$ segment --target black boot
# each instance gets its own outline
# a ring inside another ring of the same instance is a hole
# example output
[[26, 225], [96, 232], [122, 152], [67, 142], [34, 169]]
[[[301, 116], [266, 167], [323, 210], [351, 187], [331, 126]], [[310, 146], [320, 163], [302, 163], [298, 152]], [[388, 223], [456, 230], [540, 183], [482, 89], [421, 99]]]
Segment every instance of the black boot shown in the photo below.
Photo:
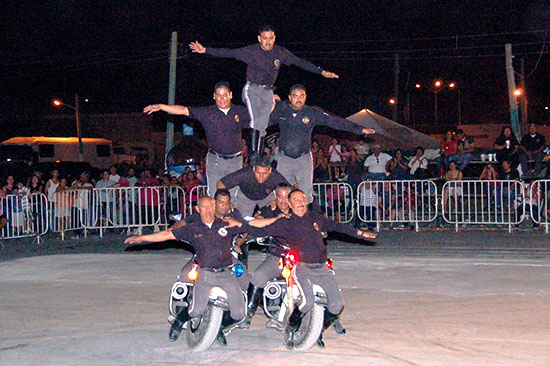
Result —
[[248, 296], [247, 315], [245, 320], [243, 323], [243, 328], [249, 328], [252, 319], [255, 314], [257, 309], [260, 302], [263, 297], [263, 288], [257, 287], [250, 283], [248, 290]]
[[221, 324], [220, 329], [216, 338], [217, 343], [221, 345], [221, 346], [225, 346], [227, 345], [227, 341], [224, 332], [225, 329], [234, 324], [238, 322], [232, 318], [231, 317], [229, 311], [225, 311], [223, 314], [222, 320]]
[[325, 348], [325, 344], [322, 337], [324, 331], [334, 324], [335, 331], [339, 334], [345, 334], [345, 329], [342, 325], [339, 320], [339, 314], [337, 315], [330, 312], [325, 308], [324, 310], [323, 327], [320, 335], [317, 341], [317, 343], [321, 348]]
[[288, 324], [287, 327], [291, 332], [295, 332], [300, 326], [303, 318], [305, 314], [304, 314], [300, 311], [298, 307], [295, 307], [293, 311], [289, 318]]
[[169, 340], [173, 342], [177, 340], [179, 337], [183, 328], [183, 326], [187, 321], [191, 319], [188, 313], [187, 308], [188, 307], [183, 307], [178, 313], [170, 329], [169, 336]]
[[260, 154], [258, 150], [260, 137], [260, 131], [254, 129], [252, 133], [249, 149], [250, 154], [249, 155], [249, 165], [253, 166], [255, 162]]
[[288, 340], [284, 345], [289, 349], [294, 349], [294, 334], [299, 328], [301, 324], [303, 318], [305, 314], [303, 313], [296, 307], [293, 311], [288, 320], [288, 324], [284, 330], [285, 336], [286, 338], [288, 335]]

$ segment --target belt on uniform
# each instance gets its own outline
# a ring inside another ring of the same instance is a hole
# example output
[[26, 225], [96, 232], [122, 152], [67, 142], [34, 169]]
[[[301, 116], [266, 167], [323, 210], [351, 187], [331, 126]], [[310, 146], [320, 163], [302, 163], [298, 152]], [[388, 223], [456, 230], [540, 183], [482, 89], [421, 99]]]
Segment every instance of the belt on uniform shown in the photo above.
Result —
[[288, 154], [282, 149], [279, 146], [279, 151], [284, 155], [288, 157], [293, 159], [297, 159], [309, 153], [311, 152], [309, 151], [307, 151], [302, 154], [298, 156], [292, 156]]
[[262, 88], [264, 89], [273, 91], [276, 90], [276, 87], [272, 85], [266, 85], [258, 84], [251, 82], [247, 82], [251, 85]]
[[231, 267], [219, 267], [215, 268], [201, 267], [201, 269], [211, 272], [216, 273], [220, 273], [224, 272], [231, 269], [229, 268]]
[[211, 153], [216, 156], [226, 160], [234, 158], [239, 156], [242, 155], [242, 151], [240, 151], [234, 154], [228, 155], [226, 155], [220, 154], [216, 152], [211, 149], [209, 149], [208, 152]]

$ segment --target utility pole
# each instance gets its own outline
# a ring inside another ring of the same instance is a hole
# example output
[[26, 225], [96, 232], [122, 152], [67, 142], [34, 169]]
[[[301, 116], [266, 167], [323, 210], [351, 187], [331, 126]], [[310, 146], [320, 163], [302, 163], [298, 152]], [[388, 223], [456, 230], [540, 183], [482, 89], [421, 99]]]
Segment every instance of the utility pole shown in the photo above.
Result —
[[[171, 41], [170, 71], [169, 72], [169, 82], [168, 105], [175, 105], [175, 95], [176, 73], [177, 47], [178, 47], [177, 40], [177, 32], [172, 32]], [[172, 148], [174, 144], [174, 128], [173, 115], [168, 114], [166, 136], [165, 157], [165, 170], [167, 169], [166, 160], [169, 152]]]
[[396, 102], [393, 109], [392, 117], [393, 121], [397, 121], [397, 113], [399, 102], [398, 92], [399, 78], [399, 54], [395, 52], [394, 57], [394, 93], [393, 97], [394, 97]]
[[[522, 91], [520, 107], [521, 107], [521, 120], [520, 129], [522, 134], [527, 133], [527, 124], [528, 120], [527, 109], [527, 97], [525, 85], [525, 78], [524, 61], [524, 57], [521, 57], [520, 62], [520, 70], [521, 76], [520, 83]], [[520, 137], [522, 136], [517, 136]]]
[[512, 47], [510, 43], [505, 45], [505, 57], [506, 71], [508, 86], [508, 91], [510, 110], [510, 117], [512, 129], [516, 136], [520, 136], [518, 112], [517, 99], [514, 93], [516, 88], [515, 81], [513, 65], [512, 60]]
[[77, 135], [79, 144], [79, 155], [80, 161], [84, 161], [83, 154], [83, 146], [81, 132], [80, 121], [79, 100], [78, 94], [75, 94], [75, 115], [77, 131]]

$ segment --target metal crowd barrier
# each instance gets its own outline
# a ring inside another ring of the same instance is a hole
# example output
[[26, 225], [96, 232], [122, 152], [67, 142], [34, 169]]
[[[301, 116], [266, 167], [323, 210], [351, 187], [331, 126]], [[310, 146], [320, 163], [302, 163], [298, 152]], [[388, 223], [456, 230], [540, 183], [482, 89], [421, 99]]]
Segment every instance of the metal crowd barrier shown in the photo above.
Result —
[[512, 226], [521, 223], [524, 218], [525, 208], [520, 202], [524, 202], [524, 192], [522, 183], [514, 180], [493, 180], [489, 181], [450, 181], [445, 183], [442, 190], [442, 207], [443, 219], [450, 224], [454, 224], [457, 232], [460, 225], [490, 224], [503, 225], [508, 225], [508, 231], [512, 232]]
[[376, 224], [376, 230], [379, 231], [381, 223], [390, 223], [390, 227], [395, 223], [407, 223], [412, 225], [418, 231], [420, 223], [430, 222], [435, 220], [438, 212], [437, 187], [433, 181], [423, 180], [395, 180], [387, 181], [364, 181], [358, 186], [357, 193], [357, 218], [363, 222]]
[[53, 199], [48, 202], [49, 206], [49, 226], [52, 232], [59, 232], [61, 235], [61, 239], [64, 240], [67, 231], [82, 230], [86, 227], [86, 222], [82, 217], [82, 208], [88, 207], [89, 197], [91, 193], [91, 190], [82, 189], [76, 190], [70, 189], [56, 192]]
[[101, 237], [105, 229], [125, 229], [129, 232], [133, 227], [136, 233], [141, 233], [144, 227], [153, 227], [155, 231], [159, 231], [161, 226], [167, 228], [169, 214], [173, 212], [185, 213], [185, 193], [182, 187], [170, 186], [158, 186], [154, 187], [129, 187], [107, 188], [94, 188], [90, 209], [91, 215], [82, 215], [90, 220], [86, 228], [98, 229]]
[[315, 183], [313, 186], [314, 195], [318, 197], [319, 204], [326, 216], [338, 222], [347, 223], [351, 222], [353, 220], [355, 208], [354, 195], [352, 188], [348, 183], [338, 183]]
[[5, 239], [10, 239], [30, 237], [36, 238], [37, 242], [40, 243], [40, 236], [44, 235], [48, 230], [48, 202], [46, 196], [42, 194], [35, 193], [27, 196], [9, 195], [0, 198], [0, 214], [5, 217], [5, 225], [0, 231], [0, 238]]
[[545, 227], [545, 232], [549, 234], [550, 228], [550, 180], [539, 180], [533, 182], [530, 187], [529, 195], [530, 197], [529, 202], [531, 219], [536, 223]]

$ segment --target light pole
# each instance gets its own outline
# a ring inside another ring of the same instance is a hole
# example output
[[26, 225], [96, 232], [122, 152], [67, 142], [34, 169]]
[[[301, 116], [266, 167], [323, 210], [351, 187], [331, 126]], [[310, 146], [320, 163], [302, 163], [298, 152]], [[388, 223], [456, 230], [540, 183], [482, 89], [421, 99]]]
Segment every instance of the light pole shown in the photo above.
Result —
[[75, 111], [76, 126], [77, 130], [77, 134], [79, 145], [79, 157], [81, 162], [84, 161], [83, 156], [83, 145], [82, 141], [80, 125], [79, 106], [79, 101], [78, 94], [75, 94], [75, 106], [70, 105], [62, 102], [61, 100], [57, 99], [53, 100], [53, 104], [58, 107], [63, 106], [69, 107]]

